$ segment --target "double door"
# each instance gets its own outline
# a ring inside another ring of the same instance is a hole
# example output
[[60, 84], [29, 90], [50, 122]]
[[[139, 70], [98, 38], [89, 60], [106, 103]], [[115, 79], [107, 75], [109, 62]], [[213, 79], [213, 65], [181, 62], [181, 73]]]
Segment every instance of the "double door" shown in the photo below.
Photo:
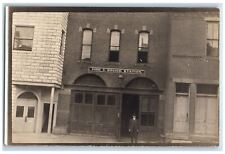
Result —
[[33, 132], [35, 131], [35, 127], [36, 111], [36, 107], [37, 103], [36, 100], [28, 99], [19, 99], [17, 103], [15, 115], [15, 132]]

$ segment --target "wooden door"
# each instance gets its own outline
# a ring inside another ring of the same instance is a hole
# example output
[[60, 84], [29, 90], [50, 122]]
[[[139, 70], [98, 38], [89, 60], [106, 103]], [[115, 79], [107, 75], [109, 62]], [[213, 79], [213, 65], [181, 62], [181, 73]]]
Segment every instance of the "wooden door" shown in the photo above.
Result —
[[176, 135], [182, 138], [188, 138], [189, 130], [189, 99], [188, 95], [177, 95], [176, 97], [176, 101], [174, 107], [174, 131], [175, 135]]
[[28, 99], [19, 99], [16, 107], [15, 128], [15, 132], [33, 132], [35, 131], [35, 127], [36, 111], [36, 100]]
[[197, 99], [195, 109], [195, 124], [194, 128], [195, 134], [199, 134], [209, 136], [217, 136], [218, 134], [218, 101], [216, 96], [198, 96]]

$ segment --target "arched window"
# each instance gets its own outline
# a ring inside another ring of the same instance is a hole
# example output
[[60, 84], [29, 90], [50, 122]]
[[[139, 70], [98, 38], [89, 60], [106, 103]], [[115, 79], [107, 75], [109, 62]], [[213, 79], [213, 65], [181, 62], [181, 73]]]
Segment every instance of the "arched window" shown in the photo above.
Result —
[[91, 29], [84, 29], [83, 32], [82, 48], [82, 52], [81, 59], [84, 60], [90, 61], [91, 56], [92, 40], [92, 33], [93, 33]]
[[112, 62], [117, 62], [119, 61], [119, 57], [120, 43], [120, 31], [114, 30], [112, 30], [110, 34], [111, 34], [110, 37], [110, 46], [109, 61]]
[[139, 35], [138, 51], [138, 55], [137, 62], [140, 63], [146, 63], [148, 62], [148, 58], [149, 44], [149, 33], [147, 32], [140, 32]]

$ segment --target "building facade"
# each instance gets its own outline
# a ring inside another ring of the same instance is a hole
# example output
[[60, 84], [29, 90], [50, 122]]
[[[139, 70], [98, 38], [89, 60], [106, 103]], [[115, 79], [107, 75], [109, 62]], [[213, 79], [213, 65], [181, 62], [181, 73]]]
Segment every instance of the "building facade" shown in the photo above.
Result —
[[14, 12], [12, 18], [12, 90], [12, 132], [51, 132], [55, 124], [58, 96], [58, 92], [62, 84], [62, 70], [63, 66], [65, 42], [67, 27], [67, 19], [68, 13], [22, 12]]
[[[147, 140], [160, 137], [165, 137], [169, 139], [185, 139], [196, 140], [208, 138], [218, 140], [219, 132], [219, 105], [218, 96], [219, 74], [219, 12], [215, 11], [201, 12], [95, 12], [70, 12], [67, 19], [67, 13], [49, 13], [49, 15], [58, 15], [51, 21], [48, 16], [46, 22], [40, 27], [40, 31], [35, 33], [36, 24], [42, 25], [41, 22], [33, 23], [34, 30], [32, 51], [24, 52], [13, 50], [13, 96], [15, 104], [13, 109], [15, 115], [13, 123], [18, 127], [15, 120], [21, 119], [17, 115], [17, 111], [26, 99], [29, 104], [31, 91], [36, 98], [37, 107], [35, 111], [35, 132], [43, 132], [45, 116], [54, 118], [47, 118], [49, 131], [57, 134], [76, 133], [83, 133], [115, 136], [119, 138], [128, 136], [128, 123], [132, 114], [136, 114], [139, 122], [139, 138]], [[29, 114], [29, 105], [24, 106], [24, 121], [29, 120], [25, 113]], [[14, 16], [13, 25], [21, 25], [17, 22], [27, 23]], [[66, 37], [65, 54], [62, 42]], [[45, 32], [45, 24], [56, 24], [49, 26]], [[48, 59], [46, 63], [38, 56]], [[29, 93], [25, 97], [21, 91]], [[17, 40], [14, 36], [14, 47]], [[45, 68], [47, 62], [51, 63]], [[50, 105], [45, 108], [45, 103]], [[50, 46], [50, 40], [54, 40]], [[46, 41], [41, 39], [46, 37]], [[44, 45], [39, 45], [42, 41]], [[28, 66], [29, 71], [25, 70]], [[44, 32], [40, 33], [42, 28]], [[13, 31], [14, 35], [18, 34]], [[20, 71], [17, 67], [21, 67]]]

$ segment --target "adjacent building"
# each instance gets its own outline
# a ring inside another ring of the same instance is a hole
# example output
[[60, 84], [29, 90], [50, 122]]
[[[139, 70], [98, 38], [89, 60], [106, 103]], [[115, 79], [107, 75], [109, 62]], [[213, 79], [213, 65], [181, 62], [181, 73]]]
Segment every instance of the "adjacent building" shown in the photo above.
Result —
[[13, 93], [13, 131], [18, 132], [52, 132], [58, 134], [78, 133], [108, 135], [115, 136], [119, 138], [128, 136], [128, 123], [132, 114], [136, 114], [139, 121], [139, 138], [146, 140], [156, 139], [162, 137], [169, 139], [179, 139], [196, 140], [208, 138], [218, 140], [219, 132], [219, 103], [218, 99], [219, 71], [219, 11], [201, 11], [195, 12], [186, 11], [178, 12], [80, 12], [60, 13], [14, 13], [13, 18], [13, 25], [12, 29], [13, 39], [12, 64]]
[[62, 78], [64, 55], [68, 13], [34, 12], [15, 12], [12, 16], [12, 112], [12, 132], [35, 132], [40, 133], [50, 131], [55, 126], [58, 97], [58, 92], [62, 85]]

